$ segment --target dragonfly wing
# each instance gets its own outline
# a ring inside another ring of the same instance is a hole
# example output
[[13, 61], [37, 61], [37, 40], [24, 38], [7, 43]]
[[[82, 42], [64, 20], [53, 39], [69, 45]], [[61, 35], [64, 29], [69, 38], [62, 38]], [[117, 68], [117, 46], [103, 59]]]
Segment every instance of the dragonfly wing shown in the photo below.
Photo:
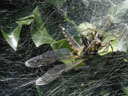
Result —
[[31, 68], [37, 67], [44, 66], [55, 62], [56, 60], [67, 59], [71, 57], [71, 53], [69, 49], [65, 48], [61, 49], [57, 49], [59, 50], [45, 52], [44, 54], [34, 57], [26, 61], [25, 64], [27, 67], [33, 67]]
[[60, 65], [58, 65], [49, 70], [42, 76], [36, 80], [36, 85], [45, 85], [51, 82], [57, 78], [65, 71], [66, 67], [66, 65], [64, 64]]
[[73, 66], [69, 66], [65, 64], [60, 65], [56, 66], [49, 70], [42, 76], [36, 80], [36, 85], [45, 85], [51, 82], [57, 78], [64, 72], [66, 72], [70, 70], [76, 66], [84, 60], [80, 60], [76, 62], [71, 64], [69, 64]]

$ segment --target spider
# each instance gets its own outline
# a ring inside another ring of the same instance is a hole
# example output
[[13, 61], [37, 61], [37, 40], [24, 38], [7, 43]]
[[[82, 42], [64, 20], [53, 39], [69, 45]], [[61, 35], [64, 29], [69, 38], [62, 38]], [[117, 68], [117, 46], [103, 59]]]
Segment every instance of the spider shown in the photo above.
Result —
[[110, 35], [106, 34], [106, 35], [99, 34], [99, 32], [93, 29], [88, 28], [90, 29], [88, 30], [91, 30], [91, 33], [89, 33], [85, 36], [82, 36], [82, 38], [83, 46], [80, 46], [70, 35], [66, 30], [64, 27], [60, 26], [65, 37], [69, 43], [69, 44], [71, 47], [77, 58], [78, 57], [85, 58], [90, 56], [92, 55], [96, 55], [100, 49], [104, 48], [104, 51], [101, 53], [106, 52], [107, 52], [110, 46], [113, 52], [113, 46], [112, 48], [111, 42], [115, 40], [116, 39], [111, 40], [108, 42], [102, 43], [105, 39], [107, 36], [112, 36], [117, 37], [115, 36], [111, 34], [112, 35], [108, 34]]
[[[88, 33], [87, 37], [91, 37], [88, 39], [87, 40], [86, 36], [82, 36], [82, 40], [84, 44], [85, 47], [83, 49], [83, 56], [90, 55], [96, 55], [100, 49], [104, 48], [105, 49], [101, 52], [103, 53], [108, 51], [109, 47], [111, 47], [113, 53], [113, 48], [111, 44], [111, 42], [115, 40], [116, 38], [116, 36], [112, 34], [108, 34], [104, 35], [99, 33], [98, 31], [91, 29], [88, 29], [93, 31], [90, 33]], [[108, 41], [109, 42], [104, 42], [103, 44], [103, 42], [106, 38], [107, 37], [109, 36], [114, 36], [115, 38]], [[92, 36], [89, 36], [90, 35]]]

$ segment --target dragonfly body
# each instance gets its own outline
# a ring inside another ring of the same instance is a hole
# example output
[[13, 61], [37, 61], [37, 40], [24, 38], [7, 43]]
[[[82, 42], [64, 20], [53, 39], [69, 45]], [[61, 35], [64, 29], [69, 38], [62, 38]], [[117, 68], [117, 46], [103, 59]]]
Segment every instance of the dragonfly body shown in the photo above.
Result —
[[65, 37], [69, 43], [69, 44], [74, 52], [78, 52], [81, 48], [81, 47], [72, 37], [66, 30], [66, 29], [61, 26], [60, 26]]

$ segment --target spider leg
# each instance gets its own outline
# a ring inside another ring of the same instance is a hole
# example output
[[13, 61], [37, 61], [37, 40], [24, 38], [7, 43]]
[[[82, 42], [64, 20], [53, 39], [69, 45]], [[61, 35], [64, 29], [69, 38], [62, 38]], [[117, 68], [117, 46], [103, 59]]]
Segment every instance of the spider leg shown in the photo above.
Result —
[[[103, 37], [102, 42], [106, 37], [111, 36], [112, 36], [116, 38], [118, 37], [113, 34], [108, 34], [104, 36]], [[113, 40], [115, 40], [114, 38]]]
[[[109, 43], [107, 43], [105, 47], [106, 47], [103, 52], [107, 52], [108, 51], [111, 44]], [[113, 48], [112, 47], [112, 49], [113, 49]]]
[[102, 53], [106, 52], [110, 49], [108, 48], [111, 47], [113, 53], [113, 48], [111, 44], [112, 41], [115, 41], [113, 40], [111, 40], [108, 42], [100, 48], [101, 50], [104, 46], [105, 48]]
[[101, 54], [108, 51], [108, 46], [105, 46], [108, 44], [106, 44], [102, 46], [98, 49], [100, 50], [105, 47], [105, 49], [101, 52], [99, 53]]
[[90, 32], [92, 33], [88, 33], [88, 35], [91, 35], [91, 40], [94, 40], [98, 34], [97, 31], [89, 28], [89, 30], [92, 30], [93, 32], [94, 33]]
[[84, 44], [85, 47], [88, 47], [90, 41], [84, 36], [82, 36], [82, 40]]

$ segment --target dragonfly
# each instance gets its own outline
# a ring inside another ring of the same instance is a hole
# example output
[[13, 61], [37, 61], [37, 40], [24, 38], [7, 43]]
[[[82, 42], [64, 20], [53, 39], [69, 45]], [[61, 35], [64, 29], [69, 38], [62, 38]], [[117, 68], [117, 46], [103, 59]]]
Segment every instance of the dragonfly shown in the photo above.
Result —
[[[27, 67], [35, 68], [38, 67], [36, 68], [43, 66], [47, 66], [51, 64], [56, 62], [58, 60], [65, 60], [71, 58], [72, 58], [72, 54], [70, 50], [66, 48], [61, 48], [63, 49], [60, 49], [52, 51], [48, 51], [38, 56], [32, 58], [26, 61], [25, 64]], [[72, 61], [72, 64], [68, 64], [70, 65], [74, 65], [73, 66], [69, 66], [65, 64], [58, 65], [49, 70], [45, 73], [39, 78], [36, 80], [36, 85], [45, 85], [51, 82], [57, 78], [63, 73], [66, 72], [76, 66], [83, 61], [85, 60], [80, 60], [78, 61], [73, 63]]]
[[68, 64], [64, 64], [58, 65], [54, 67], [49, 70], [36, 80], [36, 85], [44, 85], [48, 84], [60, 76], [61, 74], [70, 70], [85, 60], [85, 58], [88, 58], [89, 56], [96, 55], [98, 52], [98, 50], [104, 47], [105, 47], [106, 50], [110, 45], [111, 47], [110, 42], [112, 41], [105, 43], [107, 44], [102, 44], [102, 41], [108, 36], [100, 35], [97, 31], [90, 29], [88, 30], [92, 30], [92, 32], [87, 34], [87, 36], [82, 36], [82, 39], [83, 45], [78, 44], [76, 40], [72, 38], [72, 37], [64, 27], [60, 26], [62, 32], [69, 43], [70, 47], [71, 45], [72, 52], [67, 48], [58, 49], [53, 51], [48, 51], [38, 56], [32, 58], [26, 61], [25, 64], [28, 67], [34, 68], [37, 67], [46, 66], [55, 62], [58, 60], [65, 60], [71, 58], [80, 58], [80, 59], [74, 62], [72, 61], [69, 65], [73, 65], [68, 67]]

